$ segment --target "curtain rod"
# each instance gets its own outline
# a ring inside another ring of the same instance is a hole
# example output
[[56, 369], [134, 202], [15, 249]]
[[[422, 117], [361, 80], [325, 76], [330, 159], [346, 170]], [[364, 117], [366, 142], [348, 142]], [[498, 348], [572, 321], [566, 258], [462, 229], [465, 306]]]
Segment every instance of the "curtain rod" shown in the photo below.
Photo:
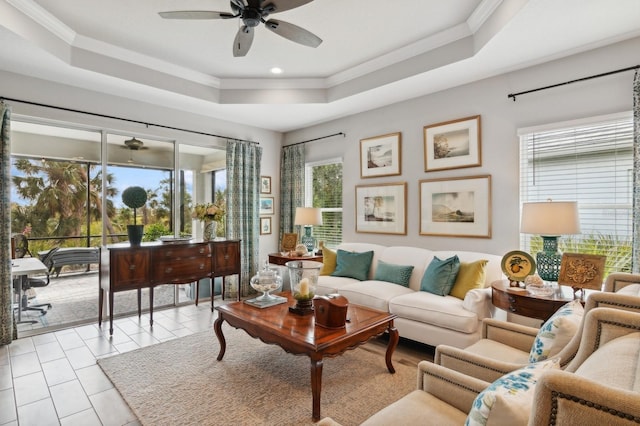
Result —
[[346, 137], [346, 134], [342, 132], [338, 132], [338, 133], [333, 134], [316, 138], [308, 140], [295, 143], [294, 144], [286, 145], [287, 147], [294, 146], [311, 142], [324, 139], [329, 138], [334, 136], [343, 135], [343, 137]]
[[640, 68], [640, 65], [633, 66], [616, 70], [599, 74], [581, 78], [552, 85], [538, 88], [521, 92], [509, 94], [507, 98], [512, 98], [515, 103], [517, 96], [531, 93], [570, 84], [597, 78], [628, 71], [632, 70], [636, 70]]
[[22, 103], [30, 105], [55, 109], [70, 112], [83, 114], [103, 118], [113, 119], [132, 123], [145, 125], [147, 127], [151, 126], [161, 128], [208, 136], [241, 142], [246, 142], [255, 144], [259, 144], [259, 142], [246, 140], [225, 136], [204, 132], [169, 126], [165, 125], [151, 123], [109, 115], [96, 113], [51, 105], [29, 101], [18, 99], [4, 97], [0, 97], [0, 101], [6, 101]]

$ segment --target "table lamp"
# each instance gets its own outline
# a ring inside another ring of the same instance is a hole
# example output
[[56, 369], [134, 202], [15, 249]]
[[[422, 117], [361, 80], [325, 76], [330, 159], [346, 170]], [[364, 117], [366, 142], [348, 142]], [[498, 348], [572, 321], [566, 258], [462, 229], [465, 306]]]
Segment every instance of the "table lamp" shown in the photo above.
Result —
[[303, 243], [309, 252], [313, 253], [316, 244], [316, 240], [312, 235], [312, 225], [323, 225], [321, 208], [302, 207], [298, 207], [295, 214], [294, 225], [299, 225], [304, 226], [305, 232], [301, 239], [301, 243]]
[[578, 210], [577, 202], [556, 202], [549, 200], [545, 202], [533, 202], [523, 203], [520, 232], [530, 234], [540, 234], [543, 240], [543, 251], [536, 254], [536, 259], [538, 274], [543, 280], [552, 281], [558, 281], [562, 256], [558, 251], [558, 236], [563, 235], [576, 234], [580, 233]]

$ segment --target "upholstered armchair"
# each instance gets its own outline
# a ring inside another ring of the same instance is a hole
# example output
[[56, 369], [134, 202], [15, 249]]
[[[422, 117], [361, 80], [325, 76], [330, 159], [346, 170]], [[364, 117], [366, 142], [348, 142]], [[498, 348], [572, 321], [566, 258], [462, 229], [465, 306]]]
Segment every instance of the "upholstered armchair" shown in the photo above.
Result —
[[622, 273], [611, 273], [607, 278], [602, 291], [609, 292], [621, 292], [622, 294], [635, 295], [640, 295], [640, 274]]
[[[520, 424], [539, 425], [566, 424], [595, 425], [631, 425], [640, 422], [640, 383], [632, 372], [636, 372], [640, 363], [640, 313], [608, 308], [594, 308], [587, 312], [579, 346], [571, 363], [563, 370], [548, 368], [538, 373], [537, 384], [534, 380], [530, 385], [530, 391], [521, 398], [514, 398], [501, 405], [496, 402], [486, 414], [489, 418], [488, 424], [502, 424], [496, 419], [508, 415], [501, 411], [523, 410], [520, 423], [513, 419], [509, 424]], [[362, 425], [415, 424], [462, 425], [470, 412], [491, 393], [501, 386], [502, 379], [490, 383], [423, 360], [418, 366], [418, 385], [416, 390], [373, 415]], [[319, 423], [325, 426], [339, 424], [328, 418]], [[476, 398], [482, 391], [484, 396]]]
[[[436, 349], [434, 361], [435, 363], [480, 379], [491, 382], [508, 372], [513, 371], [529, 363], [529, 357], [531, 349], [536, 339], [539, 329], [493, 319], [484, 319], [482, 327], [482, 339], [465, 349], [457, 348], [445, 345], [439, 345]], [[582, 319], [575, 332], [566, 345], [553, 355], [560, 358], [560, 368], [564, 369], [575, 357], [582, 337], [583, 327], [587, 313], [594, 308], [603, 307], [640, 312], [640, 297], [621, 294], [602, 292], [595, 292], [590, 294], [585, 303], [584, 312]], [[630, 278], [631, 274], [625, 274], [625, 278]], [[614, 282], [614, 277], [606, 282]]]

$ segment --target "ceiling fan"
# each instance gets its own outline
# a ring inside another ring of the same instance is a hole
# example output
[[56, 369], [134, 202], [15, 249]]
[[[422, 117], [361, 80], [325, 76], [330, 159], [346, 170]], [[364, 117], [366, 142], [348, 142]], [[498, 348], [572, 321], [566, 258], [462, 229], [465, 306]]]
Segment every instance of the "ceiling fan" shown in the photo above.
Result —
[[314, 34], [298, 26], [284, 21], [273, 19], [266, 20], [268, 15], [292, 9], [308, 3], [314, 0], [230, 0], [230, 5], [233, 13], [213, 11], [202, 11], [198, 10], [186, 11], [174, 11], [158, 12], [161, 17], [167, 19], [224, 19], [239, 18], [243, 21], [236, 35], [233, 46], [233, 57], [241, 57], [246, 55], [250, 48], [254, 37], [254, 28], [263, 23], [267, 29], [291, 41], [310, 47], [318, 47], [323, 41]]
[[143, 142], [134, 137], [131, 137], [133, 138], [124, 141], [124, 146], [121, 147], [124, 149], [128, 149], [133, 151], [144, 150], [148, 149], [148, 147], [145, 147]]

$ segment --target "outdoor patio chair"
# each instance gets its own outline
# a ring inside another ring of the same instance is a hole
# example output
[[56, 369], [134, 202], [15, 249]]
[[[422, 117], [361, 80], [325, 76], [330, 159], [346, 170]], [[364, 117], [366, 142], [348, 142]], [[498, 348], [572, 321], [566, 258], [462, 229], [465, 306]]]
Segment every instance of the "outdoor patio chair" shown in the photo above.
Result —
[[[13, 283], [16, 294], [19, 294], [18, 287], [22, 282], [22, 299], [20, 302], [20, 309], [23, 311], [38, 311], [43, 315], [47, 313], [47, 310], [52, 308], [51, 303], [29, 304], [28, 290], [48, 286], [50, 282], [50, 276], [48, 271], [45, 278], [29, 278], [24, 282], [19, 279], [15, 279]], [[58, 251], [58, 247], [52, 249], [42, 258], [42, 262], [47, 265], [54, 253]]]

